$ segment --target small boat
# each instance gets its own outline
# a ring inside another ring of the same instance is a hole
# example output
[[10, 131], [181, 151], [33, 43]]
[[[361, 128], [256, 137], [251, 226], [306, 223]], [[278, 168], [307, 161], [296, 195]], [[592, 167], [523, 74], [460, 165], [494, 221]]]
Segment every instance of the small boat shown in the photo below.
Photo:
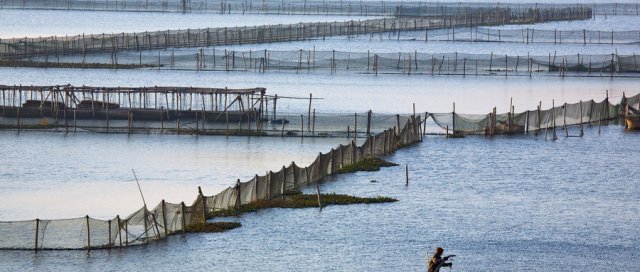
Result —
[[636, 130], [640, 129], [640, 117], [626, 117], [625, 120], [625, 128], [628, 129], [632, 130]]
[[637, 109], [628, 105], [625, 111], [626, 112], [625, 121], [625, 128], [628, 129], [632, 130], [636, 130], [640, 129], [640, 111]]

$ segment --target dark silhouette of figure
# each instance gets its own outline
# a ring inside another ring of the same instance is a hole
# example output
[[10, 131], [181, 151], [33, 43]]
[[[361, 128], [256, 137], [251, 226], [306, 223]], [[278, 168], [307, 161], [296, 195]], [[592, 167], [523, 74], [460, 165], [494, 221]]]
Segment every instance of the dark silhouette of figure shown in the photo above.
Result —
[[449, 263], [445, 262], [453, 255], [450, 256], [442, 257], [443, 252], [444, 254], [444, 249], [441, 247], [437, 247], [435, 253], [431, 258], [428, 263], [428, 272], [439, 272], [441, 267], [447, 267], [445, 266], [451, 267], [453, 263]]

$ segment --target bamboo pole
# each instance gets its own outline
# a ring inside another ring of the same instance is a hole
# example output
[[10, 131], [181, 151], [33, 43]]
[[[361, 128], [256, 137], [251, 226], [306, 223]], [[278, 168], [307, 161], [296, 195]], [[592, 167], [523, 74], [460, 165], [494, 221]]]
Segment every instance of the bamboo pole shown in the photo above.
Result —
[[321, 211], [323, 207], [322, 204], [321, 198], [320, 189], [318, 184], [316, 184], [316, 189], [318, 205], [320, 209], [320, 211]]
[[37, 253], [38, 250], [39, 236], [39, 226], [40, 220], [38, 219], [36, 219], [35, 236], [35, 240], [34, 249]]
[[182, 219], [181, 217], [182, 228], [182, 232], [185, 233], [186, 233], [187, 229], [185, 214], [185, 206], [184, 202], [181, 202], [181, 211]]
[[87, 251], [90, 251], [91, 249], [91, 243], [90, 228], [89, 217], [90, 216], [86, 215], [86, 219], [87, 237]]
[[164, 199], [161, 202], [161, 209], [163, 220], [163, 222], [164, 236], [167, 237], [169, 233], [168, 232], [167, 222], [166, 217], [166, 203]]
[[409, 177], [408, 164], [405, 164], [405, 177], [406, 181], [405, 186], [408, 186], [409, 184]]
[[311, 117], [312, 101], [312, 93], [310, 93], [309, 96], [308, 114], [308, 131], [311, 130]]

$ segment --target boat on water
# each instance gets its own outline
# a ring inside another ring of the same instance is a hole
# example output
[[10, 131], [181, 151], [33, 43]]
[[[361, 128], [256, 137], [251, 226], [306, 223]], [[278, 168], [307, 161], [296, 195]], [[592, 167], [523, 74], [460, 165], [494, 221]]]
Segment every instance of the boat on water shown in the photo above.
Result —
[[635, 130], [639, 130], [640, 128], [640, 117], [626, 117], [625, 120], [625, 127], [626, 129]]
[[625, 123], [625, 128], [628, 129], [632, 130], [636, 130], [640, 129], [640, 111], [637, 109], [628, 105], [627, 106], [626, 110]]

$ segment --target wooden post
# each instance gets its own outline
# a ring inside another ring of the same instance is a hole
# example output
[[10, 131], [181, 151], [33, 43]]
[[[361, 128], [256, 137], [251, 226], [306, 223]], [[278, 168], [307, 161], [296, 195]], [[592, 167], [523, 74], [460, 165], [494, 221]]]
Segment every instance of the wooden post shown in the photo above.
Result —
[[583, 130], [583, 110], [582, 101], [580, 100], [580, 130], [580, 137], [582, 137], [584, 135]]
[[119, 247], [122, 247], [122, 239], [121, 228], [122, 230], [121, 225], [121, 221], [119, 215], [116, 216], [117, 224], [118, 233], [119, 241]]
[[186, 233], [187, 229], [186, 231], [187, 226], [186, 225], [185, 210], [185, 206], [184, 202], [181, 202], [181, 212], [182, 216], [181, 220], [182, 226], [182, 232], [185, 233]]
[[539, 103], [537, 113], [537, 131], [540, 131], [541, 129], [541, 101], [539, 101]]
[[198, 186], [198, 188], [199, 196], [202, 202], [202, 208], [203, 224], [206, 224], [207, 214], [206, 203], [206, 199], [203, 194], [200, 186]]
[[39, 219], [36, 219], [35, 237], [35, 242], [34, 249], [37, 253], [38, 249], [39, 232]]
[[505, 53], [505, 77], [509, 76], [508, 75], [508, 57]]
[[166, 216], [166, 203], [164, 199], [161, 202], [161, 208], [163, 219], [164, 236], [166, 237], [168, 236], [168, 232]]
[[308, 114], [308, 127], [307, 131], [311, 130], [311, 115], [312, 99], [312, 93], [310, 93], [309, 96]]
[[555, 101], [556, 100], [552, 99], [552, 107], [553, 115], [552, 113], [553, 122], [552, 120], [553, 132], [552, 139], [553, 141], [557, 140], [556, 127], [556, 116]]
[[565, 101], [563, 109], [563, 125], [565, 132], [565, 137], [568, 137], [568, 129], [566, 119], [567, 104]]
[[241, 203], [241, 195], [242, 191], [241, 190], [241, 186], [240, 179], [237, 179], [236, 186], [236, 196], [237, 194], [236, 200], [235, 207], [237, 211], [240, 211]]
[[90, 251], [91, 247], [91, 243], [90, 238], [91, 240], [90, 234], [90, 230], [89, 217], [87, 214], [85, 218], [86, 218], [87, 236], [87, 251]]
[[408, 186], [409, 184], [409, 177], [408, 166], [409, 165], [405, 164], [405, 175], [406, 181], [405, 186]]
[[455, 126], [455, 115], [456, 117], [455, 108], [455, 101], [453, 104], [452, 121], [452, 135], [454, 135], [454, 137], [456, 133]]
[[320, 210], [322, 210], [322, 206], [321, 197], [320, 191], [319, 184], [316, 184], [317, 199]]
[[277, 118], [276, 111], [277, 107], [276, 109], [277, 101], [278, 97], [276, 93], [273, 100], [273, 111], [272, 116], [273, 116], [271, 120], [275, 120]]
[[357, 140], [357, 113], [354, 113], [354, 140]]
[[301, 133], [300, 135], [302, 140], [304, 137], [304, 121], [303, 117], [305, 116], [301, 115], [300, 114], [301, 120]]
[[370, 135], [371, 121], [372, 116], [372, 112], [370, 109], [367, 114], [367, 124], [366, 135], [368, 136]]

